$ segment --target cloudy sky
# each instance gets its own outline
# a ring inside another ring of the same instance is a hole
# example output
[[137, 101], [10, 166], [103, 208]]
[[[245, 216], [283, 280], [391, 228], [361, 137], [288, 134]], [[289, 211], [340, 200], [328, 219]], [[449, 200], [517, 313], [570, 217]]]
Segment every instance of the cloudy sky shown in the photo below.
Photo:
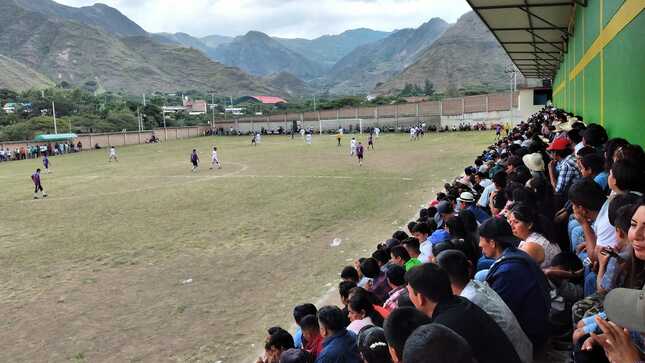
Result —
[[185, 32], [195, 36], [214, 34], [233, 36], [243, 34], [250, 30], [258, 30], [274, 36], [311, 38], [326, 34], [336, 34], [348, 29], [364, 27], [388, 31], [408, 27], [416, 27], [434, 17], [440, 17], [449, 22], [454, 22], [461, 15], [470, 10], [465, 0], [180, 0], [55, 0], [60, 3], [72, 6], [91, 5], [96, 2], [102, 2], [118, 9], [149, 32]]

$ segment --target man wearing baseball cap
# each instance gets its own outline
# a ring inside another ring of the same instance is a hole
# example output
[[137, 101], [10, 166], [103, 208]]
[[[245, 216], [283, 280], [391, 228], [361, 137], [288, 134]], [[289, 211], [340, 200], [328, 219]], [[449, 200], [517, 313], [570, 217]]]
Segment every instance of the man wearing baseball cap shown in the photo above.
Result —
[[566, 138], [556, 138], [549, 146], [547, 150], [553, 160], [548, 164], [550, 181], [556, 195], [557, 195], [564, 199], [569, 188], [581, 175], [576, 165], [575, 156], [571, 147], [570, 141]]
[[479, 227], [480, 239], [479, 245], [484, 255], [495, 260], [488, 273], [486, 281], [491, 288], [497, 292], [514, 314], [523, 330], [534, 345], [534, 351], [539, 351], [544, 345], [549, 334], [548, 318], [550, 303], [547, 280], [539, 267], [529, 255], [516, 248], [519, 241], [513, 234], [510, 224], [502, 217], [495, 217], [487, 220]]
[[443, 229], [444, 225], [446, 219], [453, 215], [453, 209], [451, 203], [447, 200], [442, 200], [436, 207], [437, 211], [434, 217], [434, 221], [435, 221], [437, 225], [437, 229]]

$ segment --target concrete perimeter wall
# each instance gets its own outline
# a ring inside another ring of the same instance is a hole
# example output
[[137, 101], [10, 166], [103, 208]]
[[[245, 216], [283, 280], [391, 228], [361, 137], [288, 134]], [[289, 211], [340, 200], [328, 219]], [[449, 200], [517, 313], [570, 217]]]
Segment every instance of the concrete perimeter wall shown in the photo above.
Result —
[[[209, 126], [192, 126], [194, 127], [159, 128], [152, 130], [137, 132], [98, 133], [88, 134], [79, 134], [77, 139], [73, 140], [75, 145], [80, 141], [85, 151], [93, 148], [97, 144], [102, 147], [142, 144], [151, 138], [153, 134], [162, 141], [181, 139], [200, 136], [204, 135], [207, 130], [211, 130]], [[13, 150], [32, 145], [49, 144], [45, 142], [21, 141], [11, 141], [7, 142], [0, 142], [0, 148]]]
[[[215, 120], [214, 128], [228, 130], [233, 129], [245, 133], [262, 130], [275, 131], [279, 129], [291, 130], [294, 122], [301, 127], [314, 129], [316, 132], [337, 130], [342, 127], [346, 130], [363, 130], [373, 127], [379, 127], [383, 129], [404, 129], [420, 123], [436, 127], [457, 126], [461, 123], [484, 123], [488, 125], [500, 122], [519, 122], [538, 110], [523, 99], [532, 99], [532, 90], [522, 90], [513, 94], [511, 112], [511, 93], [503, 93], [471, 96], [445, 99], [441, 101], [430, 101], [371, 107], [362, 107], [299, 113], [282, 113], [269, 115]], [[79, 141], [83, 144], [83, 149], [87, 150], [98, 144], [102, 147], [113, 145], [119, 146], [145, 143], [153, 134], [162, 141], [180, 139], [204, 135], [211, 127], [206, 125], [193, 127], [163, 128], [140, 132], [127, 132], [80, 134], [73, 144]], [[0, 142], [0, 147], [12, 150], [34, 144], [39, 144], [31, 141]]]

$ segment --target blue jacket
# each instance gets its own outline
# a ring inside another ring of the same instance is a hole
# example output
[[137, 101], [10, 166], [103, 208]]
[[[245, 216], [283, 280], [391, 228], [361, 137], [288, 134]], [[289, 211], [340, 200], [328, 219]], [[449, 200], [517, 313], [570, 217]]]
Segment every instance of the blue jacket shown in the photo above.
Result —
[[514, 314], [523, 330], [532, 342], [536, 350], [545, 343], [549, 332], [548, 319], [550, 307], [550, 299], [548, 293], [548, 284], [546, 278], [540, 268], [528, 254], [514, 247], [505, 249], [503, 254], [490, 268], [486, 281], [500, 296]]
[[474, 204], [473, 204], [469, 206], [464, 210], [470, 211], [474, 216], [479, 224], [483, 223], [485, 221], [490, 218], [492, 217], [482, 209]]
[[323, 350], [316, 359], [316, 363], [361, 363], [361, 359], [358, 351], [355, 333], [345, 330], [344, 330], [335, 335], [325, 338], [323, 342]]

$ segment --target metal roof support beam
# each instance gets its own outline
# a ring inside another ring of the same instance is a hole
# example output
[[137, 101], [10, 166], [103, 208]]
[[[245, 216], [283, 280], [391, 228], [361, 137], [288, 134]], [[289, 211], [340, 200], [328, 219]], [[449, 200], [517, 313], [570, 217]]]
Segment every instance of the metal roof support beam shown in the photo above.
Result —
[[563, 31], [563, 32], [567, 30], [567, 27], [532, 27], [534, 28], [526, 27], [513, 27], [511, 28], [491, 28], [491, 31], [509, 31], [530, 30], [554, 30]]
[[[558, 26], [540, 16], [537, 15], [529, 10], [529, 8], [525, 6], [520, 6], [517, 8], [525, 12], [530, 16], [534, 17], [543, 22], [553, 27], [554, 28], [558, 28]], [[557, 29], [568, 36], [570, 35], [570, 34], [566, 28], [565, 29], [567, 30]], [[536, 28], [535, 28], [533, 29], [538, 29]]]
[[[529, 30], [526, 31], [528, 32], [536, 38], [539, 39], [544, 42], [548, 43], [561, 51], [565, 50], [564, 49], [558, 45], [555, 44], [558, 44], [554, 42], [550, 42], [546, 39], [533, 31]], [[537, 44], [537, 42], [533, 42], [536, 44]]]
[[523, 54], [521, 53], [538, 54], [560, 54], [560, 52], [558, 51], [510, 51], [507, 53], [513, 54], [518, 53]]
[[574, 0], [576, 4], [580, 5], [584, 7], [587, 7], [588, 3], [587, 0]]

